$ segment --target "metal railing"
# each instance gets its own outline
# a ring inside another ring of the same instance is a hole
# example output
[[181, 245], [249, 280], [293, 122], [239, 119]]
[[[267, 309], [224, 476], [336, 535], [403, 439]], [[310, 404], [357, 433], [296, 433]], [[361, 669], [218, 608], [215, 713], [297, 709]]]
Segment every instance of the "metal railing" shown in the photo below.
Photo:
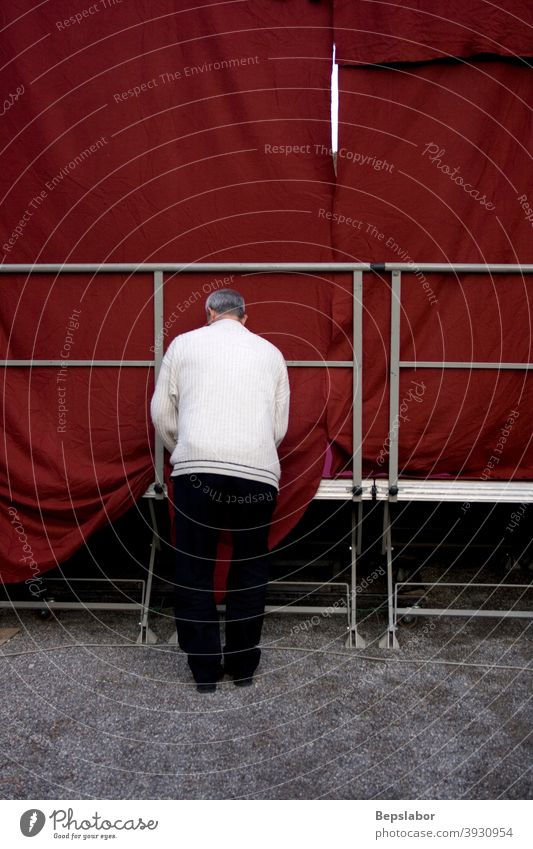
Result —
[[[163, 294], [166, 274], [230, 273], [251, 274], [352, 274], [353, 320], [353, 356], [351, 360], [335, 361], [287, 361], [287, 367], [348, 368], [352, 370], [353, 406], [351, 484], [344, 480], [326, 482], [319, 490], [317, 497], [349, 499], [352, 503], [351, 556], [351, 577], [348, 636], [349, 645], [364, 646], [357, 629], [356, 614], [356, 559], [361, 550], [362, 499], [376, 499], [385, 501], [383, 536], [387, 558], [388, 602], [389, 623], [385, 644], [396, 646], [392, 562], [392, 546], [389, 501], [397, 501], [403, 481], [399, 469], [399, 429], [393, 425], [399, 416], [400, 372], [402, 368], [477, 368], [530, 370], [533, 363], [441, 362], [401, 360], [400, 353], [401, 273], [504, 274], [522, 275], [533, 274], [533, 264], [390, 263], [120, 263], [8, 264], [0, 265], [0, 274], [140, 274], [151, 274], [153, 278], [153, 304], [154, 360], [71, 360], [68, 365], [80, 367], [153, 367], [157, 379], [163, 355], [162, 344], [164, 325]], [[391, 274], [391, 339], [389, 383], [389, 466], [388, 481], [364, 480], [362, 475], [363, 295], [363, 276], [364, 272]], [[490, 497], [505, 500], [533, 501], [533, 486], [514, 481], [496, 482], [444, 482], [408, 480], [404, 486], [412, 499], [434, 500], [437, 489], [441, 500], [457, 500], [457, 485], [461, 490], [460, 499], [485, 500], [490, 487]], [[154, 560], [159, 541], [152, 499], [164, 497], [164, 446], [157, 437], [154, 448], [155, 481], [147, 492], [153, 526], [153, 537], [141, 626], [141, 639], [149, 638], [148, 617]], [[5, 367], [64, 366], [63, 360], [0, 360]], [[438, 484], [437, 488], [428, 486], [429, 482]]]
[[403, 271], [427, 273], [506, 274], [521, 275], [533, 273], [533, 265], [504, 265], [500, 264], [484, 265], [440, 265], [430, 264], [410, 265], [390, 263], [385, 265], [384, 270], [391, 273], [391, 325], [390, 348], [390, 366], [389, 441], [389, 495], [394, 498], [398, 494], [399, 474], [399, 429], [397, 425], [400, 408], [399, 393], [401, 368], [422, 369], [475, 369], [500, 370], [532, 370], [533, 363], [470, 361], [426, 361], [420, 360], [410, 361], [401, 359], [400, 344], [400, 324], [402, 307], [401, 298], [401, 276]]

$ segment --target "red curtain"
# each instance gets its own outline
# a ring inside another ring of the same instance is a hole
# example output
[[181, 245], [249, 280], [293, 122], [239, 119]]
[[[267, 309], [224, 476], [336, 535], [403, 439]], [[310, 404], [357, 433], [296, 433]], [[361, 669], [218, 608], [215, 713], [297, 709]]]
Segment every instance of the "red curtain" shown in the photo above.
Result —
[[[529, 188], [531, 121], [531, 68], [520, 56], [529, 53], [530, 4], [517, 0], [502, 10], [489, 3], [411, 3], [278, 1], [96, 3], [76, 12], [67, 1], [38, 5], [16, 0], [1, 9], [3, 71], [0, 240], [3, 262], [282, 261], [300, 260], [531, 262], [532, 195]], [[69, 368], [59, 381], [56, 368], [6, 369], [3, 382], [4, 468], [0, 490], [6, 554], [2, 562], [3, 581], [25, 580], [67, 558], [93, 530], [116, 518], [136, 501], [154, 477], [148, 404], [153, 388], [151, 368]], [[530, 439], [531, 380], [527, 372], [418, 371], [401, 373], [400, 469], [407, 474], [532, 478]], [[104, 276], [94, 277], [1, 277], [0, 342], [6, 358], [58, 359], [67, 344], [69, 359], [153, 359], [153, 309], [150, 277]], [[515, 278], [421, 276], [404, 274], [400, 355], [405, 359], [531, 361], [531, 285]], [[334, 473], [351, 459], [351, 370], [309, 370], [291, 369], [292, 407], [290, 431], [282, 447], [282, 492], [270, 540], [277, 543], [297, 521], [319, 484], [328, 437], [334, 446]], [[337, 277], [258, 275], [232, 279], [249, 300], [250, 328], [277, 343], [288, 359], [350, 359], [352, 302], [349, 280]], [[365, 276], [364, 355], [364, 473], [385, 475], [387, 462], [390, 293], [388, 281], [378, 274]], [[165, 347], [174, 336], [203, 322], [203, 295], [219, 283], [210, 276], [189, 275], [165, 281]], [[330, 156], [330, 64], [333, 37], [340, 63], [340, 139], [336, 182]]]
[[[335, 0], [335, 24], [340, 90], [339, 139], [333, 237], [336, 259], [379, 262], [532, 263], [533, 198], [529, 179], [533, 72], [525, 60], [482, 56], [463, 59], [435, 59], [446, 53], [466, 57], [483, 50], [508, 56], [530, 50], [527, 22], [519, 24], [520, 15], [532, 21], [530, 4], [515, 3], [500, 11], [490, 4], [413, 3], [405, 10], [385, 3], [351, 3]], [[400, 470], [404, 475], [455, 476], [500, 479], [533, 477], [530, 417], [533, 389], [529, 372], [422, 369], [401, 371], [400, 402], [404, 406], [396, 423], [400, 437]], [[432, 275], [414, 271], [403, 275], [400, 356], [401, 360], [532, 362], [532, 281], [521, 277]], [[365, 274], [364, 295], [363, 465], [366, 475], [385, 475], [388, 469], [390, 334], [390, 277]], [[343, 469], [351, 457], [350, 377], [340, 373], [333, 375], [333, 402], [328, 408], [328, 429], [334, 445], [333, 473]], [[347, 334], [351, 323], [345, 294], [336, 291], [333, 312]]]
[[[334, 178], [331, 157], [323, 152], [330, 147], [331, 6], [327, 3], [229, 0], [221, 2], [161, 0], [131, 3], [96, 3], [77, 11], [65, 0], [35, 6], [27, 0], [15, 0], [0, 10], [3, 33], [2, 90], [7, 93], [2, 121], [0, 244], [4, 263], [42, 262], [319, 261], [331, 259], [330, 213]], [[58, 382], [56, 368], [5, 369], [3, 384], [4, 426], [1, 522], [7, 543], [1, 574], [4, 581], [26, 580], [66, 559], [96, 529], [131, 507], [154, 477], [148, 404], [154, 386], [151, 368], [73, 368]], [[7, 358], [59, 358], [66, 342], [71, 359], [153, 359], [152, 283], [147, 276], [1, 278], [0, 342]], [[303, 276], [233, 279], [249, 299], [249, 328], [272, 339], [287, 357], [317, 359], [328, 355], [331, 296], [327, 282]], [[275, 543], [296, 523], [319, 484], [326, 444], [326, 375], [291, 371], [293, 401], [290, 431], [283, 445], [282, 492], [270, 540]], [[165, 322], [180, 303], [163, 346], [178, 333], [204, 322], [203, 302], [215, 275], [167, 280], [165, 295]], [[190, 293], [199, 289], [202, 298], [190, 304]]]
[[533, 24], [533, 9], [529, 0], [506, 0], [505, 4], [498, 4], [489, 0], [409, 0], [408, 4], [386, 0], [334, 0], [334, 19], [337, 62], [351, 65], [376, 63], [425, 61], [447, 57], [470, 57], [484, 52], [504, 56], [527, 56], [533, 54], [531, 32]]

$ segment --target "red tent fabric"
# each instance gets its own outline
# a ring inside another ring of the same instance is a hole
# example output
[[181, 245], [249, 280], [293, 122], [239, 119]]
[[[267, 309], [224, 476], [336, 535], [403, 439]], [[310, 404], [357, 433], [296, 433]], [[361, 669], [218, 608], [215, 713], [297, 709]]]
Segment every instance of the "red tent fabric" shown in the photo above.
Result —
[[[362, 261], [531, 261], [532, 198], [527, 181], [531, 127], [531, 67], [519, 57], [529, 53], [531, 13], [525, 0], [500, 9], [492, 4], [349, 2], [205, 0], [96, 4], [76, 12], [66, 0], [34, 6], [26, 0], [15, 0], [1, 11], [3, 83], [0, 238], [3, 262], [284, 261], [351, 259]], [[54, 368], [6, 369], [3, 382], [4, 466], [0, 494], [6, 553], [1, 563], [3, 581], [30, 580], [68, 557], [93, 530], [115, 519], [136, 501], [154, 477], [148, 404], [154, 387], [151, 368], [66, 368], [63, 376]], [[403, 473], [532, 478], [530, 439], [531, 379], [527, 372], [427, 372], [402, 375], [401, 466]], [[93, 277], [1, 277], [0, 342], [5, 357], [25, 359], [153, 359], [152, 281], [146, 275]], [[414, 272], [403, 277], [402, 358], [531, 361], [531, 288], [519, 278], [423, 278]], [[249, 299], [250, 327], [276, 343], [288, 359], [351, 359], [351, 289], [346, 277], [258, 275], [230, 280]], [[299, 519], [320, 480], [328, 436], [334, 445], [333, 474], [351, 458], [351, 370], [291, 369], [292, 413], [290, 431], [282, 447], [282, 493], [270, 540], [277, 543]], [[365, 278], [364, 357], [364, 469], [367, 475], [387, 473], [390, 284], [377, 274]], [[203, 323], [202, 298], [220, 283], [214, 276], [188, 275], [166, 279], [164, 348], [175, 334]], [[330, 62], [333, 37], [341, 66], [339, 173], [335, 181], [330, 154]]]
[[[475, 276], [431, 275], [415, 271], [417, 262], [532, 263], [533, 198], [528, 177], [531, 166], [532, 69], [525, 60], [502, 58], [530, 51], [531, 6], [518, 2], [497, 10], [492, 4], [411, 3], [409, 8], [391, 8], [389, 3], [351, 3], [336, 0], [334, 18], [339, 70], [339, 146], [334, 214], [333, 243], [337, 260], [413, 263], [413, 273], [402, 275], [401, 360], [517, 362], [532, 362], [532, 279], [484, 275]], [[422, 369], [401, 371], [400, 397], [404, 409], [396, 424], [400, 437], [400, 472], [406, 475], [506, 479], [533, 478], [530, 417], [533, 389], [529, 372]], [[390, 277], [364, 275], [363, 467], [366, 475], [385, 475], [388, 469], [390, 334]], [[332, 376], [332, 402], [328, 407], [328, 427], [334, 454], [333, 473], [343, 470], [351, 456], [350, 376], [338, 372]], [[351, 325], [346, 292], [335, 290], [334, 315], [347, 335]], [[490, 50], [503, 56], [442, 60], [442, 54], [465, 57]], [[338, 333], [332, 351], [335, 356], [349, 351]]]
[[[0, 9], [4, 38], [2, 48], [4, 102], [0, 178], [2, 263], [53, 262], [134, 262], [327, 260], [331, 258], [330, 222], [316, 210], [330, 211], [334, 178], [331, 157], [317, 152], [330, 146], [331, 6], [300, 0], [288, 3], [239, 0], [97, 4], [77, 11], [66, 0], [36, 5], [17, 0]], [[153, 390], [152, 368], [66, 368], [65, 381], [57, 381], [57, 368], [5, 369], [3, 384], [4, 474], [0, 486], [2, 532], [7, 542], [1, 568], [4, 582], [30, 579], [69, 557], [90, 533], [130, 508], [154, 479], [149, 401]], [[67, 344], [70, 359], [154, 359], [152, 284], [147, 276], [1, 277], [0, 343], [7, 359], [59, 359]], [[326, 282], [297, 276], [233, 279], [249, 300], [249, 328], [272, 339], [288, 357], [325, 358], [329, 344], [330, 295]], [[274, 543], [296, 523], [318, 486], [326, 443], [326, 376], [292, 370], [293, 411], [290, 431], [283, 445], [283, 490], [272, 531]], [[165, 290], [165, 347], [175, 334], [203, 323], [202, 304], [216, 275], [168, 279]]]
[[533, 8], [528, 0], [508, 0], [504, 5], [487, 0], [470, 0], [466, 3], [459, 0], [410, 0], [406, 3], [383, 0], [334, 0], [334, 33], [338, 63], [348, 65], [395, 62], [413, 62], [433, 60], [445, 57], [470, 57], [484, 52], [504, 56], [528, 56], [533, 54], [532, 42]]

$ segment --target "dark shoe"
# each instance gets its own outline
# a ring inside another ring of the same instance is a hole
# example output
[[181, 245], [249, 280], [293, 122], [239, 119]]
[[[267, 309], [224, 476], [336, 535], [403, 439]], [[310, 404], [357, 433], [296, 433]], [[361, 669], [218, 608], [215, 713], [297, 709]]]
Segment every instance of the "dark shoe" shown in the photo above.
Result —
[[247, 687], [253, 685], [253, 674], [243, 677], [241, 673], [236, 673], [228, 669], [226, 665], [223, 669], [223, 674], [225, 674], [232, 678], [235, 686], [243, 687]]
[[253, 685], [253, 676], [242, 678], [234, 678], [233, 681], [234, 685], [240, 687], [247, 687]]
[[216, 686], [216, 682], [221, 681], [225, 674], [225, 671], [223, 667], [220, 667], [217, 672], [215, 677], [215, 681], [209, 682], [197, 682], [197, 692], [215, 692], [217, 687]]
[[215, 692], [217, 688], [216, 683], [197, 683], [196, 688], [198, 692], [205, 693]]

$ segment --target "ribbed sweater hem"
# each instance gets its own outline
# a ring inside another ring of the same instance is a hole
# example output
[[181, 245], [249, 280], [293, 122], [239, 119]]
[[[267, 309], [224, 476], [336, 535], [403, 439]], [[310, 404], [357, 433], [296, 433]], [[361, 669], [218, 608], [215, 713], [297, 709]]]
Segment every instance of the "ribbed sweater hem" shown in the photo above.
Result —
[[250, 480], [256, 481], [273, 486], [279, 491], [279, 478], [275, 473], [268, 470], [239, 464], [235, 464], [219, 461], [206, 460], [192, 461], [182, 461], [174, 465], [171, 477], [187, 474], [196, 474], [200, 479], [202, 474], [218, 474]]

